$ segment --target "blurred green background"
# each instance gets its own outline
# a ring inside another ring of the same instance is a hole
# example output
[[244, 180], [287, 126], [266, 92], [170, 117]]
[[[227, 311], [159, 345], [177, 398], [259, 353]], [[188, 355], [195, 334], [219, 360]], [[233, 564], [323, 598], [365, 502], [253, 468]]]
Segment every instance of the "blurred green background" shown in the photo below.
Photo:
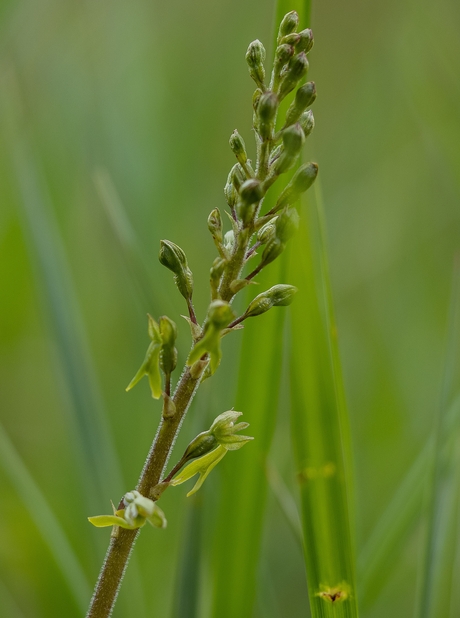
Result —
[[[215, 251], [204, 222], [212, 207], [225, 207], [222, 190], [233, 158], [226, 141], [236, 127], [251, 146], [251, 83], [243, 57], [249, 42], [256, 38], [271, 43], [274, 2], [229, 0], [191, 2], [11, 0], [0, 3], [0, 370], [1, 374], [0, 479], [0, 614], [6, 618], [81, 616], [107, 545], [109, 532], [91, 528], [85, 517], [110, 511], [110, 503], [134, 486], [159, 420], [160, 404], [150, 399], [147, 382], [128, 394], [123, 391], [142, 360], [147, 343], [146, 313], [170, 315], [180, 326], [180, 360], [188, 351], [188, 328], [179, 316], [185, 310], [169, 276], [156, 259], [160, 238], [172, 239], [186, 250], [196, 281], [196, 309], [201, 317], [208, 303], [208, 270]], [[334, 1], [313, 3], [314, 46], [309, 77], [317, 82], [316, 128], [306, 150], [319, 164], [327, 219], [331, 271], [351, 425], [356, 486], [356, 537], [358, 557], [403, 477], [431, 434], [440, 396], [453, 256], [460, 243], [460, 5], [454, 0], [391, 0], [387, 3]], [[219, 497], [226, 466], [215, 471], [195, 501], [186, 498], [182, 488], [167, 493], [161, 503], [170, 522], [166, 531], [148, 530], [139, 538], [114, 617], [148, 616], [209, 617], [213, 584], [213, 538], [233, 531], [219, 529]], [[301, 546], [269, 491], [256, 584], [254, 617], [309, 616]], [[410, 616], [414, 603], [422, 526], [420, 517], [412, 518], [403, 542], [392, 549], [380, 589], [368, 601], [363, 616]], [[240, 336], [224, 343], [224, 361], [217, 375], [203, 386], [185, 422], [174, 457], [216, 415], [234, 405]], [[281, 405], [270, 460], [296, 496], [289, 442], [289, 412]], [[123, 250], [109, 220], [119, 201], [125, 208], [132, 230], [122, 226]]]

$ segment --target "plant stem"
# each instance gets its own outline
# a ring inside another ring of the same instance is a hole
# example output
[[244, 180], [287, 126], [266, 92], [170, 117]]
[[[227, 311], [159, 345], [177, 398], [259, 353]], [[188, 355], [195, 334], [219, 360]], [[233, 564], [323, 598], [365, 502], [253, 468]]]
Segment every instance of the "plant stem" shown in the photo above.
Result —
[[[165, 467], [177, 433], [198, 387], [201, 377], [195, 378], [191, 376], [189, 368], [186, 368], [183, 373], [173, 396], [176, 412], [173, 417], [162, 418], [157, 434], [152, 445], [137, 486], [137, 490], [144, 496], [149, 496], [150, 492], [159, 482]], [[139, 531], [119, 528], [117, 535], [112, 537], [86, 618], [108, 618], [111, 614], [130, 555]]]

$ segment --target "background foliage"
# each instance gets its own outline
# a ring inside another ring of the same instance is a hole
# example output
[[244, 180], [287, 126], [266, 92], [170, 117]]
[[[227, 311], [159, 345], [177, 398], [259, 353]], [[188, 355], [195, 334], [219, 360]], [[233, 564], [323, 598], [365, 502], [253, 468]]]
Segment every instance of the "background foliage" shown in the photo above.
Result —
[[[0, 283], [0, 368], [1, 376], [0, 489], [2, 513], [0, 540], [0, 606], [5, 617], [81, 616], [105, 550], [106, 534], [90, 527], [85, 516], [106, 511], [108, 504], [134, 485], [158, 421], [160, 406], [150, 401], [147, 383], [127, 395], [123, 390], [142, 359], [147, 342], [145, 313], [167, 314], [179, 323], [182, 306], [168, 274], [155, 260], [160, 238], [166, 237], [184, 247], [195, 275], [197, 310], [202, 316], [207, 300], [207, 271], [215, 251], [204, 220], [212, 208], [225, 206], [222, 190], [233, 157], [226, 142], [236, 126], [250, 144], [252, 86], [243, 57], [248, 43], [255, 38], [270, 42], [275, 3], [234, 1], [74, 2], [11, 0], [0, 5]], [[316, 44], [311, 54], [311, 73], [320, 94], [314, 108], [316, 128], [306, 150], [320, 165], [329, 240], [329, 256], [351, 428], [355, 479], [357, 552], [362, 571], [360, 594], [364, 614], [371, 618], [411, 615], [417, 599], [417, 568], [424, 546], [422, 485], [425, 462], [418, 464], [385, 528], [380, 517], [432, 434], [440, 399], [453, 256], [460, 229], [459, 193], [460, 75], [459, 45], [460, 7], [452, 0], [374, 3], [316, 3], [312, 21]], [[227, 605], [240, 615], [239, 602], [259, 617], [308, 616], [307, 588], [294, 514], [290, 524], [274, 495], [283, 496], [284, 511], [293, 512], [278, 472], [297, 500], [287, 403], [290, 367], [283, 365], [279, 412], [270, 453], [272, 490], [263, 491], [266, 510], [258, 525], [262, 533], [259, 560], [256, 546], [236, 558], [254, 561], [254, 581], [242, 582], [232, 552], [232, 534], [246, 533], [255, 520], [242, 495], [233, 520], [225, 519], [226, 491], [236, 459], [248, 457], [252, 444], [216, 469], [196, 499], [187, 499], [181, 488], [165, 494], [163, 505], [169, 520], [168, 530], [144, 532], [138, 544], [114, 616], [170, 616], [222, 616], [222, 583], [228, 576], [237, 588]], [[251, 396], [269, 373], [261, 349], [252, 362], [245, 347], [244, 376], [237, 377], [240, 334], [224, 343], [224, 362], [215, 378], [204, 385], [184, 425], [178, 449], [222, 411]], [[258, 416], [252, 427], [261, 449], [270, 444], [270, 430]], [[456, 551], [456, 518], [452, 518], [447, 545]], [[180, 328], [182, 361], [188, 347], [186, 322]], [[128, 212], [131, 228], [116, 214], [121, 203]], [[385, 532], [377, 547], [372, 544], [377, 525]], [[432, 615], [449, 616], [456, 597], [449, 606]], [[115, 217], [123, 249], [109, 220]], [[266, 406], [275, 407], [276, 390]], [[251, 409], [244, 409], [245, 419], [251, 422]]]

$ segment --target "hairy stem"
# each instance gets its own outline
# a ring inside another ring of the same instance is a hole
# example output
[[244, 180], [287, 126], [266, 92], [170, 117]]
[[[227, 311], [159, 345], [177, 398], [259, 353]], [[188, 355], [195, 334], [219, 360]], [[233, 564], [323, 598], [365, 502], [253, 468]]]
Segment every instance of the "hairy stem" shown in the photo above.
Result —
[[[176, 388], [173, 398], [176, 409], [174, 416], [167, 418], [162, 418], [158, 431], [150, 450], [136, 489], [144, 496], [149, 496], [150, 492], [159, 482], [165, 467], [177, 433], [198, 387], [201, 377], [195, 378], [191, 376], [189, 368], [186, 368]], [[112, 537], [86, 618], [107, 618], [111, 614], [126, 567], [139, 530], [130, 530], [119, 528], [117, 535]]]

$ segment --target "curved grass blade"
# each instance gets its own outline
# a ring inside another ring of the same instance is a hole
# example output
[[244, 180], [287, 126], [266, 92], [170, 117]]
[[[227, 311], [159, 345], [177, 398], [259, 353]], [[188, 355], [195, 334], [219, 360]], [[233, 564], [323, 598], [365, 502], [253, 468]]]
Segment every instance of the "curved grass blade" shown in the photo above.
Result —
[[37, 267], [37, 272], [44, 294], [45, 303], [50, 317], [49, 322], [55, 338], [74, 413], [75, 424], [82, 454], [82, 470], [86, 470], [84, 483], [85, 495], [91, 487], [93, 495], [93, 504], [100, 504], [101, 496], [119, 493], [122, 486], [120, 470], [105, 413], [102, 399], [95, 377], [96, 373], [91, 361], [78, 304], [59, 231], [43, 191], [43, 186], [25, 141], [16, 136], [15, 161], [31, 252]]
[[[423, 560], [421, 567], [416, 611], [415, 615], [419, 618], [440, 618], [449, 614], [452, 573], [456, 554], [451, 549], [456, 539], [455, 530], [449, 520], [455, 520], [452, 514], [456, 515], [458, 508], [459, 489], [457, 468], [458, 462], [458, 445], [460, 441], [460, 434], [456, 435], [452, 448], [447, 451], [443, 448], [443, 439], [447, 417], [448, 402], [452, 391], [458, 384], [460, 329], [460, 263], [457, 258], [455, 267], [448, 332], [448, 348], [446, 356], [446, 365], [439, 411], [436, 420], [434, 448], [432, 452], [432, 463], [427, 496], [427, 529]], [[447, 537], [448, 532], [453, 533], [453, 537]]]
[[[431, 436], [428, 441], [400, 484], [392, 499], [383, 513], [358, 556], [358, 579], [360, 587], [360, 601], [363, 611], [368, 610], [384, 586], [392, 571], [388, 566], [397, 561], [397, 555], [402, 549], [409, 533], [414, 527], [419, 516], [430, 463], [434, 447], [434, 442]], [[443, 441], [445, 450], [451, 448], [460, 427], [460, 396], [457, 396], [449, 408], [443, 430]]]
[[22, 459], [14, 447], [2, 426], [0, 424], [0, 465], [5, 475], [10, 481], [48, 547], [58, 566], [79, 609], [83, 614], [86, 610], [87, 603], [91, 593], [91, 589], [84, 572], [57, 518], [48, 504], [39, 487], [34, 481]]
[[354, 618], [358, 616], [354, 552], [350, 523], [349, 493], [350, 481], [350, 444], [347, 418], [331, 297], [320, 196], [317, 191], [315, 203], [303, 209], [302, 223], [294, 243], [291, 268], [292, 281], [300, 289], [292, 309], [291, 384], [293, 446], [299, 473], [308, 586], [312, 618]]

